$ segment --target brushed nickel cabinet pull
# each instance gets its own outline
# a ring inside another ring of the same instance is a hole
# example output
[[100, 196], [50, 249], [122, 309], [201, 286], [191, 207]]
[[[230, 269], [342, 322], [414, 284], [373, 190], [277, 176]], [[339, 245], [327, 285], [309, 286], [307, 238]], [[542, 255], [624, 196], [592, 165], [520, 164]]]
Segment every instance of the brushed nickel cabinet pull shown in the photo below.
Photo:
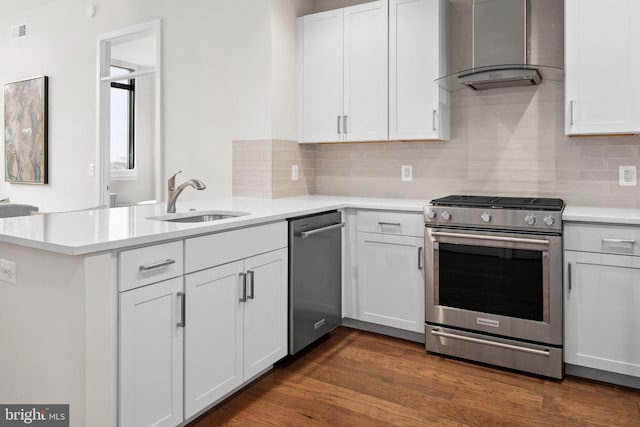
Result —
[[168, 259], [163, 261], [152, 264], [143, 265], [139, 266], [139, 271], [148, 271], [164, 267], [175, 263], [176, 261], [172, 259]]
[[177, 292], [177, 296], [180, 300], [181, 313], [180, 317], [180, 321], [177, 322], [177, 326], [180, 327], [185, 327], [186, 321], [185, 317], [186, 315], [185, 310], [186, 306], [185, 301], [185, 293], [183, 292]]
[[574, 123], [573, 114], [573, 105], [574, 101], [572, 100], [570, 100], [569, 105], [570, 127], [571, 125], [572, 127]]
[[254, 276], [254, 271], [250, 270], [246, 271], [246, 276], [248, 279], [250, 287], [250, 296], [248, 293], [247, 298], [248, 299], [254, 299], [255, 295]]
[[434, 132], [437, 132], [436, 120], [437, 116], [437, 110], [434, 109], [432, 115], [432, 128]]
[[245, 273], [240, 272], [242, 273], [239, 273], [239, 277], [241, 282], [242, 291], [242, 295], [239, 300], [241, 302], [247, 302], [247, 298], [246, 277]]

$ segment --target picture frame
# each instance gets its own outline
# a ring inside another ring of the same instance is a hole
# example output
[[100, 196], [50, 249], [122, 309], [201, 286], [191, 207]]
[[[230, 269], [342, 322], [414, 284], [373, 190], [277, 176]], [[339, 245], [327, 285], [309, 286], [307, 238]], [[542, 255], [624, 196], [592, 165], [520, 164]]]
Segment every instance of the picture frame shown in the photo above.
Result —
[[7, 83], [4, 87], [4, 116], [5, 182], [20, 184], [48, 184], [48, 75], [39, 77]]

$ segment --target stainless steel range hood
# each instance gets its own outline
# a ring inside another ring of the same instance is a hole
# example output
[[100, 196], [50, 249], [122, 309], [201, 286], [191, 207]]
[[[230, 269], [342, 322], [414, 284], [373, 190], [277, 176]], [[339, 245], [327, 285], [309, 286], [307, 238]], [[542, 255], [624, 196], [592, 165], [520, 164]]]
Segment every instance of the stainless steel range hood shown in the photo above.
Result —
[[471, 68], [460, 70], [436, 80], [439, 85], [452, 91], [464, 86], [477, 90], [518, 86], [527, 86], [540, 84], [544, 79], [563, 80], [563, 69], [556, 67], [530, 64], [528, 58], [528, 45], [531, 39], [531, 30], [528, 0], [472, 0], [472, 41]]

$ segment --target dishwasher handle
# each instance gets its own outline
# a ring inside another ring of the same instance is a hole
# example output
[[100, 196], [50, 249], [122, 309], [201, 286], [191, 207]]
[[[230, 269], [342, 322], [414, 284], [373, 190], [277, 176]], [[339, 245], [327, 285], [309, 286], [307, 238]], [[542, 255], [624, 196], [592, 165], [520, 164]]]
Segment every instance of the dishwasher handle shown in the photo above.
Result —
[[319, 228], [301, 232], [299, 236], [304, 239], [313, 235], [345, 227], [345, 222], [340, 223], [327, 226], [326, 226]]

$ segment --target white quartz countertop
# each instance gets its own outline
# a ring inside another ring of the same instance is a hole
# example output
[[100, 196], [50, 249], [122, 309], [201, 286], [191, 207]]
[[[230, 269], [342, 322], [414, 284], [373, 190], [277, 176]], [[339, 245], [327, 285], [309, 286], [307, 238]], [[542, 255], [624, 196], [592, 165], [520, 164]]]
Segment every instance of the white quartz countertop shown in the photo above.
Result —
[[626, 208], [595, 207], [581, 206], [566, 206], [563, 212], [563, 221], [568, 222], [585, 222], [609, 224], [621, 224], [640, 225], [640, 209]]
[[365, 198], [330, 196], [303, 196], [283, 199], [263, 199], [230, 197], [205, 200], [177, 202], [177, 214], [189, 212], [191, 208], [200, 211], [212, 210], [249, 212], [249, 215], [209, 222], [193, 223], [179, 223], [147, 219], [151, 217], [166, 215], [164, 204], [55, 213], [0, 219], [0, 241], [17, 245], [72, 255], [82, 255], [177, 239], [282, 220], [329, 210], [348, 208], [373, 209], [420, 212], [428, 200]]

